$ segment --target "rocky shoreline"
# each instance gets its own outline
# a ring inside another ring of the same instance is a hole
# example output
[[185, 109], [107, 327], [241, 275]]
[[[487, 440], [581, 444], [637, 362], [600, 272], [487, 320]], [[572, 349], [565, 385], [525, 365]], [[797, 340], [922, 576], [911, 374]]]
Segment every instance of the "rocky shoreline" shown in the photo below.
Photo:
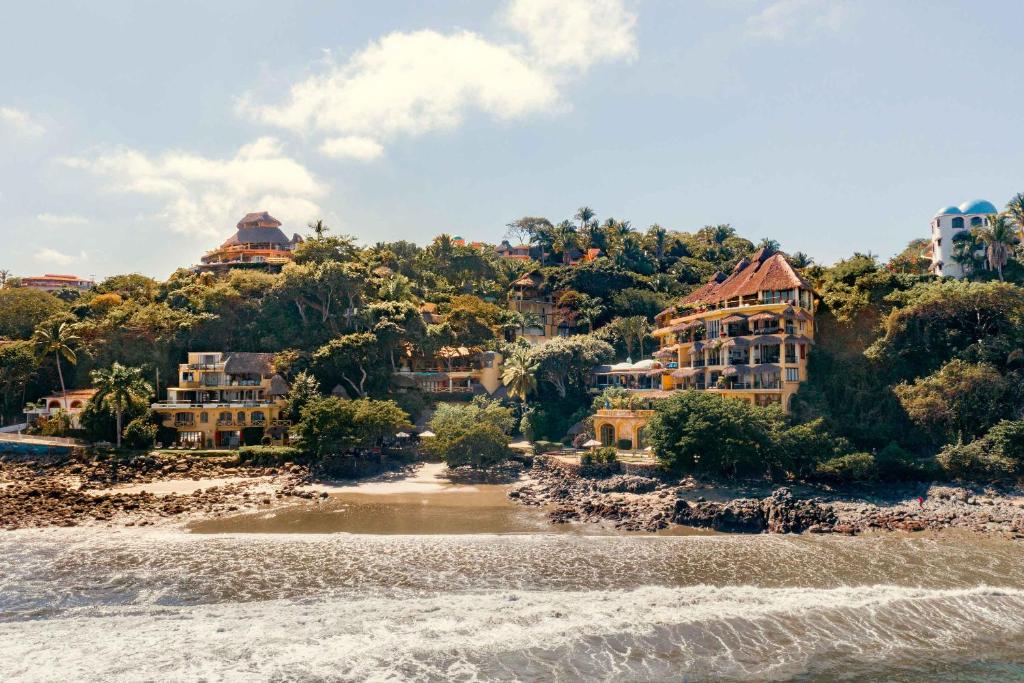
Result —
[[[311, 499], [322, 495], [299, 488], [311, 481], [310, 471], [304, 466], [291, 464], [281, 467], [257, 467], [239, 463], [235, 455], [213, 456], [150, 453], [127, 459], [90, 455], [80, 455], [54, 460], [29, 460], [0, 456], [0, 529], [98, 524], [142, 526], [220, 516], [269, 506], [292, 498]], [[154, 492], [162, 483], [169, 484], [164, 492]], [[179, 484], [182, 490], [176, 493], [174, 484]]]
[[784, 487], [763, 491], [763, 495], [740, 495], [758, 487], [725, 489], [688, 478], [678, 481], [635, 475], [587, 476], [550, 458], [537, 458], [526, 480], [511, 489], [508, 496], [524, 505], [547, 506], [552, 523], [583, 522], [611, 523], [616, 529], [653, 532], [676, 525], [734, 533], [834, 533], [852, 535], [878, 530], [911, 532], [954, 528], [1024, 539], [1024, 492], [1018, 489], [1001, 491], [934, 485], [909, 486], [843, 491]]

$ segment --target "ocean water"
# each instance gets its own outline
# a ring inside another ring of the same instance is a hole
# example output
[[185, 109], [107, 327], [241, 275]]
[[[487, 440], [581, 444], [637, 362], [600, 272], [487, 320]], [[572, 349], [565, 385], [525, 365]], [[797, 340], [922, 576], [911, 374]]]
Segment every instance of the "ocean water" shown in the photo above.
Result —
[[7, 681], [792, 681], [1024, 681], [1024, 548], [1019, 544], [965, 535], [834, 537], [720, 536], [592, 536], [549, 532], [458, 534], [190, 534], [175, 530], [23, 530], [0, 534], [0, 680]]

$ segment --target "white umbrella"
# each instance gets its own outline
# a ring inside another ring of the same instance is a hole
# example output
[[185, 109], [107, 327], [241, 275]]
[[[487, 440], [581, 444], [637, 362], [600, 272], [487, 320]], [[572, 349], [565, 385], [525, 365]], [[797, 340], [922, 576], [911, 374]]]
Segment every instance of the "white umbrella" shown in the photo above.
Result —
[[419, 433], [419, 437], [424, 438], [432, 438], [436, 437], [436, 434], [428, 430]]
[[411, 437], [409, 436], [411, 435], [405, 432], [399, 432], [394, 435], [398, 438], [399, 438], [403, 439]]
[[583, 447], [589, 448], [602, 446], [602, 442], [595, 439], [591, 439], [582, 444]]

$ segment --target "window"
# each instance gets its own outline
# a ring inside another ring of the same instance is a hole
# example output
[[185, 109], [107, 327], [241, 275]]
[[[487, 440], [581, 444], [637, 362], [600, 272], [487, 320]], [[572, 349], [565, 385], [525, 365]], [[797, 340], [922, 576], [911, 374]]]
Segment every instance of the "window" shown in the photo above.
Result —
[[971, 223], [970, 223], [972, 227], [977, 227], [982, 225], [982, 218], [978, 217], [974, 217], [972, 218], [971, 219]]
[[209, 420], [209, 416], [208, 413], [204, 412], [200, 414], [200, 423], [206, 424]]
[[707, 327], [708, 339], [712, 339], [718, 337], [720, 333], [720, 320], [712, 320], [707, 322]]
[[786, 368], [786, 382], [799, 382], [799, 368]]
[[255, 425], [259, 425], [265, 422], [265, 414], [261, 411], [254, 411], [251, 416], [251, 422]]
[[807, 348], [806, 344], [800, 344], [800, 358], [802, 359], [806, 359], [806, 348]]
[[964, 217], [955, 217], [952, 221], [952, 229], [964, 229]]
[[237, 414], [237, 421], [240, 425], [245, 423], [245, 413], [241, 411], [240, 410]]

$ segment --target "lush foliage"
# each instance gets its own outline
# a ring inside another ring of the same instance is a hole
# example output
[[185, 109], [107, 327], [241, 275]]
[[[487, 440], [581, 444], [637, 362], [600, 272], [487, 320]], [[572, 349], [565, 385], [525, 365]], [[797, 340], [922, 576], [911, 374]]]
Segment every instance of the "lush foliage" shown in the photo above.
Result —
[[477, 467], [485, 467], [500, 463], [508, 457], [509, 435], [515, 426], [515, 418], [513, 412], [496, 401], [481, 396], [466, 404], [440, 403], [428, 424], [435, 437], [427, 440], [425, 446], [428, 451], [452, 465], [471, 465]]
[[362, 448], [366, 448], [380, 445], [385, 438], [392, 437], [399, 431], [409, 427], [408, 416], [394, 401], [386, 400], [362, 399], [351, 400], [330, 396], [313, 398], [302, 407], [299, 420], [294, 427], [296, 445], [311, 456], [318, 459]]

